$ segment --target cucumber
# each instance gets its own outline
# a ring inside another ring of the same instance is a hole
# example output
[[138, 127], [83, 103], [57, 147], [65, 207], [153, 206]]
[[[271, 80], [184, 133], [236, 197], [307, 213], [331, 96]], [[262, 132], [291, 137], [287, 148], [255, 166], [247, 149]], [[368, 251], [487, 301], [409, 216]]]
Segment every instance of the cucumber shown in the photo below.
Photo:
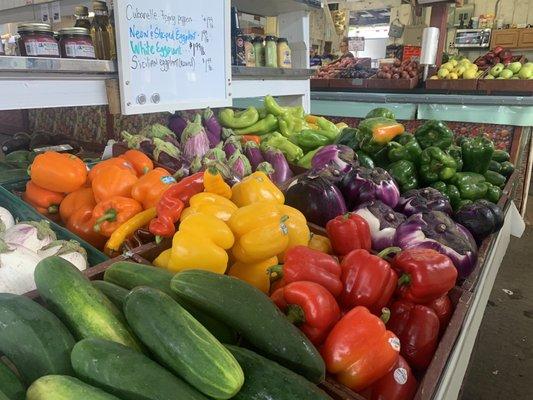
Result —
[[510, 160], [510, 156], [509, 153], [503, 150], [495, 150], [492, 156], [492, 160], [502, 163], [501, 162], [509, 161]]
[[11, 169], [9, 170], [0, 170], [0, 184], [3, 184], [13, 182], [21, 181], [26, 179], [29, 177], [26, 169]]
[[179, 296], [215, 318], [222, 320], [241, 334], [244, 339], [265, 356], [304, 376], [313, 382], [319, 382], [325, 378], [325, 365], [318, 351], [301, 331], [291, 323], [286, 317], [263, 292], [243, 281], [233, 277], [200, 270], [189, 270], [178, 273], [172, 280], [171, 287]]
[[205, 396], [158, 364], [147, 357], [127, 347], [117, 343], [99, 339], [85, 339], [75, 345], [71, 355], [72, 365], [77, 376], [89, 383], [119, 397], [124, 400], [135, 400], [139, 399], [152, 400], [208, 400]]
[[38, 292], [52, 311], [68, 326], [78, 340], [89, 337], [96, 337], [116, 341], [140, 351], [140, 346], [134, 337], [129, 331], [119, 316], [120, 312], [99, 290], [92, 286], [89, 280], [71, 263], [57, 256], [53, 256], [40, 261], [35, 270], [34, 277]]
[[218, 399], [229, 399], [237, 393], [243, 384], [244, 380], [243, 371], [231, 353], [204, 327], [181, 306], [169, 296], [159, 290], [147, 287], [138, 287], [130, 292], [125, 301], [124, 312], [128, 322], [136, 334], [155, 356], [159, 361], [194, 387], [206, 395]]
[[25, 400], [26, 389], [22, 383], [12, 370], [0, 360], [0, 393], [3, 393], [8, 400]]
[[499, 172], [503, 175], [507, 177], [508, 177], [514, 172], [515, 168], [514, 164], [508, 161], [506, 161], [501, 163], [501, 169]]
[[487, 182], [488, 182], [495, 186], [502, 188], [505, 186], [506, 180], [505, 176], [497, 172], [491, 171], [490, 170], [485, 172], [484, 176]]
[[0, 400], [11, 400], [1, 389], [0, 391]]
[[489, 170], [500, 173], [502, 167], [500, 163], [493, 160], [491, 160], [489, 164], [488, 170]]
[[122, 310], [125, 298], [129, 292], [128, 290], [121, 287], [112, 283], [99, 280], [95, 280], [97, 281], [92, 281], [92, 285], [99, 290], [120, 310]]
[[73, 377], [58, 375], [50, 375], [41, 378], [34, 382], [27, 391], [27, 400], [120, 400], [120, 399], [99, 389], [89, 385]]
[[179, 302], [186, 310], [215, 336], [221, 343], [234, 344], [238, 341], [236, 332], [225, 324], [215, 319], [182, 300], [171, 290], [170, 283], [174, 275], [169, 271], [156, 267], [125, 261], [121, 261], [113, 264], [105, 271], [104, 276], [105, 281], [122, 287], [128, 290], [141, 286], [148, 286], [159, 290], [170, 296]]
[[14, 365], [26, 384], [30, 384], [35, 380], [43, 376], [53, 374], [71, 374], [70, 353], [75, 342], [71, 334], [56, 316], [40, 305], [26, 297], [4, 293], [0, 295], [0, 353], [4, 354]]
[[282, 366], [249, 350], [236, 346], [226, 345], [242, 367], [245, 375], [245, 382], [239, 393], [232, 399], [237, 400], [292, 400], [296, 399], [315, 400], [332, 400], [329, 396], [315, 385], [301, 376]]

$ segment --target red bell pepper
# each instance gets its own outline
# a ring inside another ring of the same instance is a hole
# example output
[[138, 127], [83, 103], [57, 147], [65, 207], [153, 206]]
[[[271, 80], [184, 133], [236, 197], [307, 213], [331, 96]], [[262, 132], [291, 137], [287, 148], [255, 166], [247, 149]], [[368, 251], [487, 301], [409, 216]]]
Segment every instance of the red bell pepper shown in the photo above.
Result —
[[320, 285], [314, 282], [304, 281], [294, 282], [276, 290], [271, 297], [274, 302], [282, 311], [286, 313], [290, 321], [299, 327], [306, 336], [317, 346], [322, 343], [335, 323], [340, 319], [340, 309], [335, 299], [329, 291]]
[[447, 294], [443, 296], [426, 304], [425, 305], [431, 308], [436, 314], [439, 319], [440, 331], [439, 335], [442, 335], [446, 329], [453, 313], [453, 306], [450, 299]]
[[285, 261], [283, 265], [278, 265], [270, 269], [271, 279], [276, 281], [274, 288], [278, 288], [290, 283], [298, 281], [309, 281], [317, 283], [321, 285], [325, 288], [336, 298], [341, 294], [343, 286], [340, 279], [341, 273], [341, 267], [335, 258], [330, 255], [324, 253], [304, 246], [295, 246], [288, 250], [285, 255]]
[[398, 279], [397, 275], [388, 262], [383, 257], [394, 251], [399, 251], [399, 248], [387, 248], [376, 256], [363, 249], [354, 250], [344, 257], [341, 263], [342, 273], [342, 282], [344, 287], [340, 301], [343, 308], [348, 310], [356, 306], [365, 306], [374, 314], [381, 315], [382, 308], [388, 304], [396, 288]]
[[358, 215], [353, 213], [346, 213], [348, 214], [341, 215], [329, 221], [326, 225], [326, 229], [331, 242], [334, 253], [340, 256], [344, 256], [353, 250], [360, 249], [371, 250], [371, 238], [369, 226], [365, 219]]
[[376, 382], [372, 387], [370, 400], [412, 400], [416, 393], [418, 384], [409, 365], [401, 355], [400, 355], [396, 364], [390, 372]]
[[398, 284], [400, 296], [405, 299], [419, 304], [423, 304], [441, 297], [454, 287], [458, 275], [457, 270], [450, 258], [432, 249], [407, 249], [396, 255], [392, 262], [394, 268], [401, 275]]
[[155, 235], [157, 239], [164, 237], [172, 237], [175, 232], [175, 224], [179, 219], [184, 208], [188, 203], [191, 197], [199, 193], [203, 192], [204, 188], [203, 181], [204, 172], [199, 172], [183, 179], [179, 182], [173, 185], [165, 191], [156, 205], [157, 217], [150, 222], [149, 229], [151, 233]]
[[402, 299], [395, 302], [391, 308], [391, 317], [387, 325], [390, 330], [396, 334], [402, 343], [401, 354], [414, 369], [423, 370], [428, 367], [432, 359], [438, 343], [439, 329], [439, 319], [434, 311], [431, 308]]
[[398, 359], [400, 348], [400, 342], [394, 334], [386, 329], [382, 320], [369, 312], [367, 308], [358, 306], [343, 316], [331, 331], [323, 345], [321, 352], [328, 372], [333, 375], [337, 381], [356, 391], [362, 391], [387, 374], [393, 367]]

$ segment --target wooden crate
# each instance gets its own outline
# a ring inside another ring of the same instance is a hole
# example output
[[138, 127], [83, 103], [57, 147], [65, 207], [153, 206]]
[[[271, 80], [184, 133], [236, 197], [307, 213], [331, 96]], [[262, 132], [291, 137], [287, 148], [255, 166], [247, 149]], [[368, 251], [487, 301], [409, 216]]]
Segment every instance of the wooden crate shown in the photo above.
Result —
[[337, 79], [330, 79], [330, 88], [338, 88], [355, 90], [368, 88], [367, 87], [369, 79]]
[[448, 79], [443, 80], [439, 79], [428, 79], [425, 83], [426, 89], [435, 90], [449, 91], [453, 92], [460, 91], [476, 91], [478, 88], [478, 79], [454, 79], [456, 80]]
[[311, 78], [310, 81], [310, 88], [313, 89], [318, 89], [329, 88], [330, 84], [330, 80], [328, 79], [315, 79]]
[[529, 95], [533, 95], [533, 79], [487, 79], [481, 78], [478, 82], [478, 90], [485, 92], [488, 94], [505, 92], [510, 93], [520, 93]]
[[413, 89], [417, 87], [419, 81], [418, 77], [407, 79], [385, 79], [371, 78], [367, 80], [367, 88], [371, 89], [394, 90], [406, 90]]

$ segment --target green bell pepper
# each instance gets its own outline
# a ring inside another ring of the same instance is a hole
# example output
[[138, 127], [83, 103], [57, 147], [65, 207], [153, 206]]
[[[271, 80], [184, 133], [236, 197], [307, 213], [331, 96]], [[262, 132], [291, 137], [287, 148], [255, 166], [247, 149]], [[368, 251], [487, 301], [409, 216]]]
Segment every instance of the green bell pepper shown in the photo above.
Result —
[[452, 144], [448, 150], [448, 154], [452, 156], [456, 162], [457, 167], [456, 171], [462, 171], [463, 165], [462, 154], [462, 150], [460, 146], [453, 145]]
[[502, 163], [501, 162], [509, 161], [510, 159], [510, 154], [507, 152], [503, 150], [495, 150], [492, 156], [492, 160]]
[[295, 135], [295, 140], [297, 145], [309, 151], [317, 148], [318, 147], [326, 145], [331, 143], [331, 140], [327, 137], [321, 134], [322, 131], [318, 131], [306, 129], [299, 133]]
[[391, 175], [396, 181], [399, 186], [402, 193], [412, 189], [415, 189], [419, 187], [416, 168], [414, 163], [410, 161], [406, 160], [400, 160], [393, 163], [388, 166], [388, 170]]
[[357, 134], [358, 130], [356, 129], [350, 128], [346, 128], [341, 131], [340, 135], [336, 138], [335, 143], [341, 145], [345, 145], [355, 150], [357, 149]]
[[402, 145], [401, 143], [394, 141], [389, 142], [388, 157], [391, 162], [396, 162], [402, 160], [407, 160], [414, 163], [418, 165], [420, 161], [420, 158], [422, 151], [421, 147], [411, 134], [410, 136], [414, 139], [408, 141]]
[[515, 168], [514, 164], [508, 161], [505, 161], [501, 163], [501, 169], [499, 172], [503, 175], [507, 177], [508, 177], [514, 172]]
[[245, 135], [249, 134], [258, 135], [264, 135], [268, 133], [274, 132], [278, 127], [278, 120], [273, 114], [268, 114], [265, 118], [258, 121], [254, 124], [248, 127], [240, 129], [234, 129], [235, 134], [240, 135]]
[[456, 174], [456, 162], [452, 157], [440, 148], [431, 146], [422, 151], [420, 159], [420, 168], [419, 170], [421, 178], [428, 183], [435, 182], [441, 180], [445, 181], [450, 179]]
[[484, 176], [476, 173], [468, 172], [457, 172], [451, 180], [452, 184], [456, 185], [459, 190], [462, 199], [475, 200], [481, 199], [485, 197], [489, 186]]
[[491, 160], [488, 167], [488, 170], [500, 173], [502, 169], [502, 164], [496, 161], [492, 160]]
[[430, 147], [437, 147], [443, 150], [447, 150], [452, 145], [454, 134], [448, 126], [441, 121], [433, 120], [428, 120], [415, 131], [415, 137], [423, 149]]
[[382, 117], [394, 120], [396, 119], [394, 114], [392, 111], [388, 109], [383, 107], [373, 109], [366, 115], [365, 119], [373, 118], [378, 117]]
[[270, 147], [276, 148], [282, 152], [285, 156], [289, 162], [296, 163], [299, 159], [303, 157], [303, 150], [298, 146], [290, 141], [285, 137], [278, 132], [275, 132], [270, 134], [263, 138], [261, 142], [260, 147], [262, 151], [266, 151]]
[[300, 159], [298, 160], [297, 164], [298, 166], [303, 168], [310, 169], [312, 166], [312, 160], [314, 156], [319, 150], [323, 148], [323, 146], [321, 146], [316, 149], [308, 152]]
[[485, 199], [495, 204], [497, 204], [503, 194], [502, 189], [494, 185], [489, 185], [486, 194]]
[[462, 169], [465, 171], [483, 174], [487, 171], [494, 152], [494, 145], [492, 141], [483, 137], [478, 137], [474, 138], [467, 138], [462, 140], [461, 143], [462, 155], [464, 164]]
[[235, 112], [233, 109], [227, 108], [220, 111], [219, 116], [219, 120], [222, 126], [227, 127], [225, 128], [239, 129], [251, 127], [253, 125], [259, 120], [259, 114], [256, 108], [250, 107], [243, 111], [239, 111]]
[[451, 184], [447, 184], [443, 181], [434, 182], [434, 183], [430, 186], [438, 190], [447, 197], [451, 205], [454, 210], [458, 209], [461, 198], [460, 191], [455, 185]]
[[487, 182], [488, 182], [495, 186], [502, 188], [505, 186], [506, 181], [506, 177], [496, 172], [489, 170], [485, 172], [484, 176]]
[[375, 167], [374, 160], [373, 162], [372, 158], [362, 151], [360, 150], [356, 150], [357, 159], [360, 165], [367, 168], [372, 169]]

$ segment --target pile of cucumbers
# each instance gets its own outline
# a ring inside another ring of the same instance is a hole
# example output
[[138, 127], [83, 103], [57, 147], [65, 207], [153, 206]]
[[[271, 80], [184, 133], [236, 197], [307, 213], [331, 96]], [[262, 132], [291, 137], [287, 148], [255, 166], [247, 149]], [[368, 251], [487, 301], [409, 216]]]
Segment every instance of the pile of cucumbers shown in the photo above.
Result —
[[266, 295], [243, 281], [232, 277], [199, 270], [184, 271], [176, 275], [158, 268], [127, 262], [117, 262], [106, 270], [103, 281], [90, 281], [69, 262], [58, 257], [49, 257], [39, 263], [35, 271], [36, 286], [46, 308], [24, 296], [0, 293], [0, 351], [9, 361], [13, 369], [0, 362], [0, 400], [44, 400], [73, 399], [96, 400], [139, 400], [272, 399], [295, 399], [319, 400], [331, 399], [315, 385], [324, 379], [325, 367], [320, 354], [302, 333], [286, 319]]

